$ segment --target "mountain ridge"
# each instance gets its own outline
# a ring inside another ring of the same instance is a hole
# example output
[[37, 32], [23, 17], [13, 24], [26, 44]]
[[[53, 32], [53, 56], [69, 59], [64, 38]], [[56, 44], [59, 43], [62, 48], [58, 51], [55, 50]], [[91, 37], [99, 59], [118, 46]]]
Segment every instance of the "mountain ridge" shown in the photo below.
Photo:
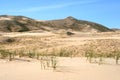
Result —
[[68, 17], [64, 19], [52, 20], [40, 21], [42, 20], [36, 20], [28, 17], [22, 16], [18, 16], [4, 15], [0, 15], [0, 31], [7, 32], [21, 32], [35, 30], [41, 30], [48, 31], [56, 29], [55, 30], [63, 29], [67, 30], [69, 29], [77, 31], [88, 32], [103, 32], [114, 31], [110, 29], [105, 26], [104, 26], [100, 24], [84, 20], [79, 20], [71, 16], [68, 16]]

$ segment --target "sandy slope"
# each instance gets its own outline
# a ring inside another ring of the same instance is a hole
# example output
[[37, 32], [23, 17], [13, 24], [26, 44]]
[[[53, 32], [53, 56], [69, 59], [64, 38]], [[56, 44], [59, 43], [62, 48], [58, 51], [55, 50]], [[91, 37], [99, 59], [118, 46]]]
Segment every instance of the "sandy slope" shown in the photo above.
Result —
[[56, 71], [51, 70], [53, 69], [41, 70], [41, 68], [40, 61], [33, 60], [30, 62], [23, 61], [19, 61], [5, 62], [4, 60], [0, 60], [0, 80], [120, 80], [120, 75], [119, 77], [120, 71], [120, 65], [116, 65], [113, 63], [114, 61], [110, 59], [106, 60], [108, 62], [112, 62], [109, 64], [102, 64], [104, 65], [92, 64], [88, 63], [85, 58], [58, 58], [59, 64], [58, 62], [58, 67]]
[[111, 40], [120, 39], [120, 33], [111, 33], [113, 32], [109, 33], [85, 33], [75, 32], [75, 35], [71, 36], [68, 36], [64, 33], [65, 34], [61, 33], [63, 34], [59, 33], [61, 34], [55, 34], [51, 32], [47, 32], [35, 33], [26, 32], [22, 33], [16, 33], [18, 32], [14, 33], [14, 32], [12, 33], [1, 33], [2, 36], [0, 36], [1, 37], [12, 37], [17, 39], [18, 40], [14, 43], [8, 44], [10, 45], [5, 44], [1, 44], [7, 49], [13, 50], [16, 49], [14, 50], [26, 49], [24, 50], [28, 49], [30, 50], [35, 49], [39, 51], [41, 49], [45, 49], [60, 47], [75, 46], [77, 46], [82, 47], [80, 46], [85, 44], [86, 42], [86, 45], [89, 41], [101, 39], [102, 40], [107, 39]]
[[[24, 60], [15, 60], [11, 62], [6, 61], [4, 60], [0, 60], [0, 80], [120, 80], [120, 65], [116, 65], [114, 60], [110, 59], [106, 59], [105, 62], [106, 63], [101, 65], [95, 64], [91, 64], [87, 62], [85, 58], [58, 58], [58, 66], [56, 71], [51, 70], [53, 69], [41, 70], [41, 65], [40, 61], [34, 60], [33, 60], [30, 62], [28, 62]], [[120, 33], [114, 33], [116, 34], [110, 33], [99, 33], [95, 34], [85, 33], [79, 33], [74, 36], [70, 37], [68, 37], [62, 38], [64, 37], [60, 35], [47, 32], [48, 33], [4, 33], [0, 35], [5, 36], [12, 37], [16, 37], [21, 40], [19, 41], [21, 42], [17, 42], [9, 44], [9, 45], [6, 44], [2, 45], [9, 49], [19, 49], [20, 46], [20, 49], [24, 49], [25, 46], [25, 49], [31, 49], [32, 46], [34, 48], [38, 47], [38, 49], [44, 49], [49, 48], [56, 47], [74, 46], [72, 48], [75, 46], [72, 45], [78, 46], [82, 45], [88, 42], [90, 41], [88, 40], [94, 40], [98, 39], [102, 40], [107, 39], [111, 40], [120, 39]], [[22, 47], [23, 45], [23, 48]], [[43, 48], [40, 48], [41, 47]], [[120, 61], [119, 62], [120, 64]]]

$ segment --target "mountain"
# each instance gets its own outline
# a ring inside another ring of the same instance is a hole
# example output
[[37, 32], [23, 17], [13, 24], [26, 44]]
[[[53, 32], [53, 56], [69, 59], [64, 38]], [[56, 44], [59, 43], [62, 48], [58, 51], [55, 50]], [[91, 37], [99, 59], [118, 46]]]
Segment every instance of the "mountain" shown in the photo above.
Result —
[[13, 16], [5, 15], [1, 15], [0, 18], [0, 31], [9, 32], [20, 32], [27, 31], [35, 29], [37, 29], [36, 22], [35, 20], [27, 17], [21, 16]]
[[89, 32], [101, 32], [112, 31], [112, 30], [100, 24], [88, 21], [80, 20], [74, 18], [70, 16], [64, 19], [56, 20], [45, 21], [47, 22], [45, 22], [46, 26], [48, 23], [50, 26], [51, 27], [56, 28], [60, 29], [58, 28], [66, 29], [70, 29], [78, 31]]
[[120, 32], [120, 29], [118, 28], [112, 28], [111, 30], [115, 31], [116, 32]]
[[1, 15], [0, 18], [0, 31], [7, 32], [21, 32], [35, 30], [43, 30], [47, 31], [54, 30], [63, 29], [67, 30], [69, 29], [77, 31], [90, 32], [101, 32], [112, 31], [112, 30], [100, 24], [99, 24], [92, 22], [81, 20], [76, 19], [70, 16], [64, 19], [55, 20], [41, 21], [33, 19], [23, 16], [15, 16], [5, 15]]

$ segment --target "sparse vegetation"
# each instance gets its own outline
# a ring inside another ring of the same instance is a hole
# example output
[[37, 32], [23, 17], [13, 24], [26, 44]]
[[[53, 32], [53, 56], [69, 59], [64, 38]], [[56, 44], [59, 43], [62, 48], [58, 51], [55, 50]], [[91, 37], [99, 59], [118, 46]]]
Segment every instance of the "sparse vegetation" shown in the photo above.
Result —
[[[81, 40], [74, 39], [70, 37], [62, 38], [57, 36], [61, 35], [59, 34], [53, 35], [53, 34], [51, 35], [46, 35], [42, 36], [36, 35], [30, 35], [26, 36], [26, 35], [11, 37], [10, 39], [8, 36], [7, 41], [9, 43], [1, 43], [2, 48], [0, 48], [0, 58], [5, 59], [9, 59], [7, 60], [11, 61], [18, 56], [20, 58], [24, 57], [22, 58], [28, 57], [26, 58], [31, 58], [43, 61], [43, 64], [41, 61], [43, 68], [45, 68], [46, 69], [51, 67], [54, 69], [56, 69], [58, 63], [57, 58], [58, 57], [72, 57], [70, 58], [77, 56], [83, 56], [87, 57], [87, 60], [91, 63], [98, 63], [99, 65], [104, 64], [105, 64], [104, 59], [105, 58], [114, 58], [116, 64], [119, 64], [120, 51], [119, 50], [120, 43], [118, 39], [105, 39], [87, 40]], [[82, 42], [79, 44], [80, 40], [81, 41], [85, 42], [86, 43], [81, 45]], [[97, 34], [93, 34], [95, 35], [91, 34], [90, 35], [91, 36], [97, 36]], [[83, 34], [87, 37], [90, 34]], [[103, 36], [102, 32], [101, 34], [98, 34], [99, 36]], [[107, 36], [108, 36], [112, 33], [108, 34], [107, 32]], [[18, 40], [20, 41], [15, 41]]]
[[93, 56], [94, 58], [94, 54], [93, 50], [86, 50], [85, 56], [87, 57], [87, 61], [88, 59], [91, 64], [92, 61]]
[[35, 56], [35, 52], [33, 52], [29, 51], [27, 54], [29, 58], [34, 58]]
[[115, 56], [116, 63], [117, 65], [120, 57], [120, 51], [115, 51], [114, 54], [115, 52], [114, 58]]
[[9, 51], [10, 50], [0, 49], [0, 58], [3, 59], [8, 58], [10, 62], [11, 61], [12, 61], [13, 58], [14, 60], [14, 53]]
[[51, 59], [52, 68], [55, 70], [57, 68], [57, 64], [58, 62], [56, 56], [52, 56]]
[[6, 59], [4, 58], [8, 57], [8, 53], [4, 50], [1, 49], [0, 51], [0, 55], [2, 59]]
[[90, 45], [89, 43], [86, 48], [85, 55], [87, 58], [87, 60], [88, 58], [90, 63], [91, 63], [91, 59], [94, 58], [99, 58], [99, 62], [97, 63], [102, 64], [103, 60], [103, 58], [115, 58], [116, 63], [117, 65], [119, 60], [120, 54], [119, 47], [118, 47], [120, 43], [119, 40], [113, 40], [115, 41], [111, 40], [95, 40], [97, 41], [93, 41]]

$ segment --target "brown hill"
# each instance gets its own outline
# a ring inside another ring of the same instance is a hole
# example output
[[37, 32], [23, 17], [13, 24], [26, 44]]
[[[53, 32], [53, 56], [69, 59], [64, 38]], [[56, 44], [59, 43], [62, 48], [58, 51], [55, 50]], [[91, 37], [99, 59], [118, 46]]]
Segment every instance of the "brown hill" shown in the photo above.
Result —
[[78, 31], [89, 32], [101, 32], [112, 31], [112, 30], [104, 26], [103, 25], [88, 21], [80, 20], [78, 20], [70, 16], [71, 17], [64, 18], [66, 19], [54, 20], [46, 21], [45, 24], [49, 24], [50, 26], [51, 27], [59, 29], [59, 28], [66, 29], [70, 29]]
[[1, 15], [0, 18], [0, 31], [7, 32], [21, 32], [25, 31], [38, 30], [43, 30], [47, 31], [52, 29], [53, 30], [64, 29], [68, 30], [69, 29], [78, 31], [91, 32], [101, 32], [112, 31], [112, 30], [102, 25], [95, 23], [87, 21], [82, 20], [78, 20], [72, 17], [68, 17], [64, 19], [56, 20], [42, 21], [38, 21], [27, 17], [21, 16], [13, 16], [5, 15]]
[[1, 16], [0, 17], [0, 31], [7, 32], [20, 32], [33, 30], [38, 29], [40, 28], [37, 28], [37, 22], [33, 19], [27, 17], [21, 16], [13, 16], [3, 15]]

